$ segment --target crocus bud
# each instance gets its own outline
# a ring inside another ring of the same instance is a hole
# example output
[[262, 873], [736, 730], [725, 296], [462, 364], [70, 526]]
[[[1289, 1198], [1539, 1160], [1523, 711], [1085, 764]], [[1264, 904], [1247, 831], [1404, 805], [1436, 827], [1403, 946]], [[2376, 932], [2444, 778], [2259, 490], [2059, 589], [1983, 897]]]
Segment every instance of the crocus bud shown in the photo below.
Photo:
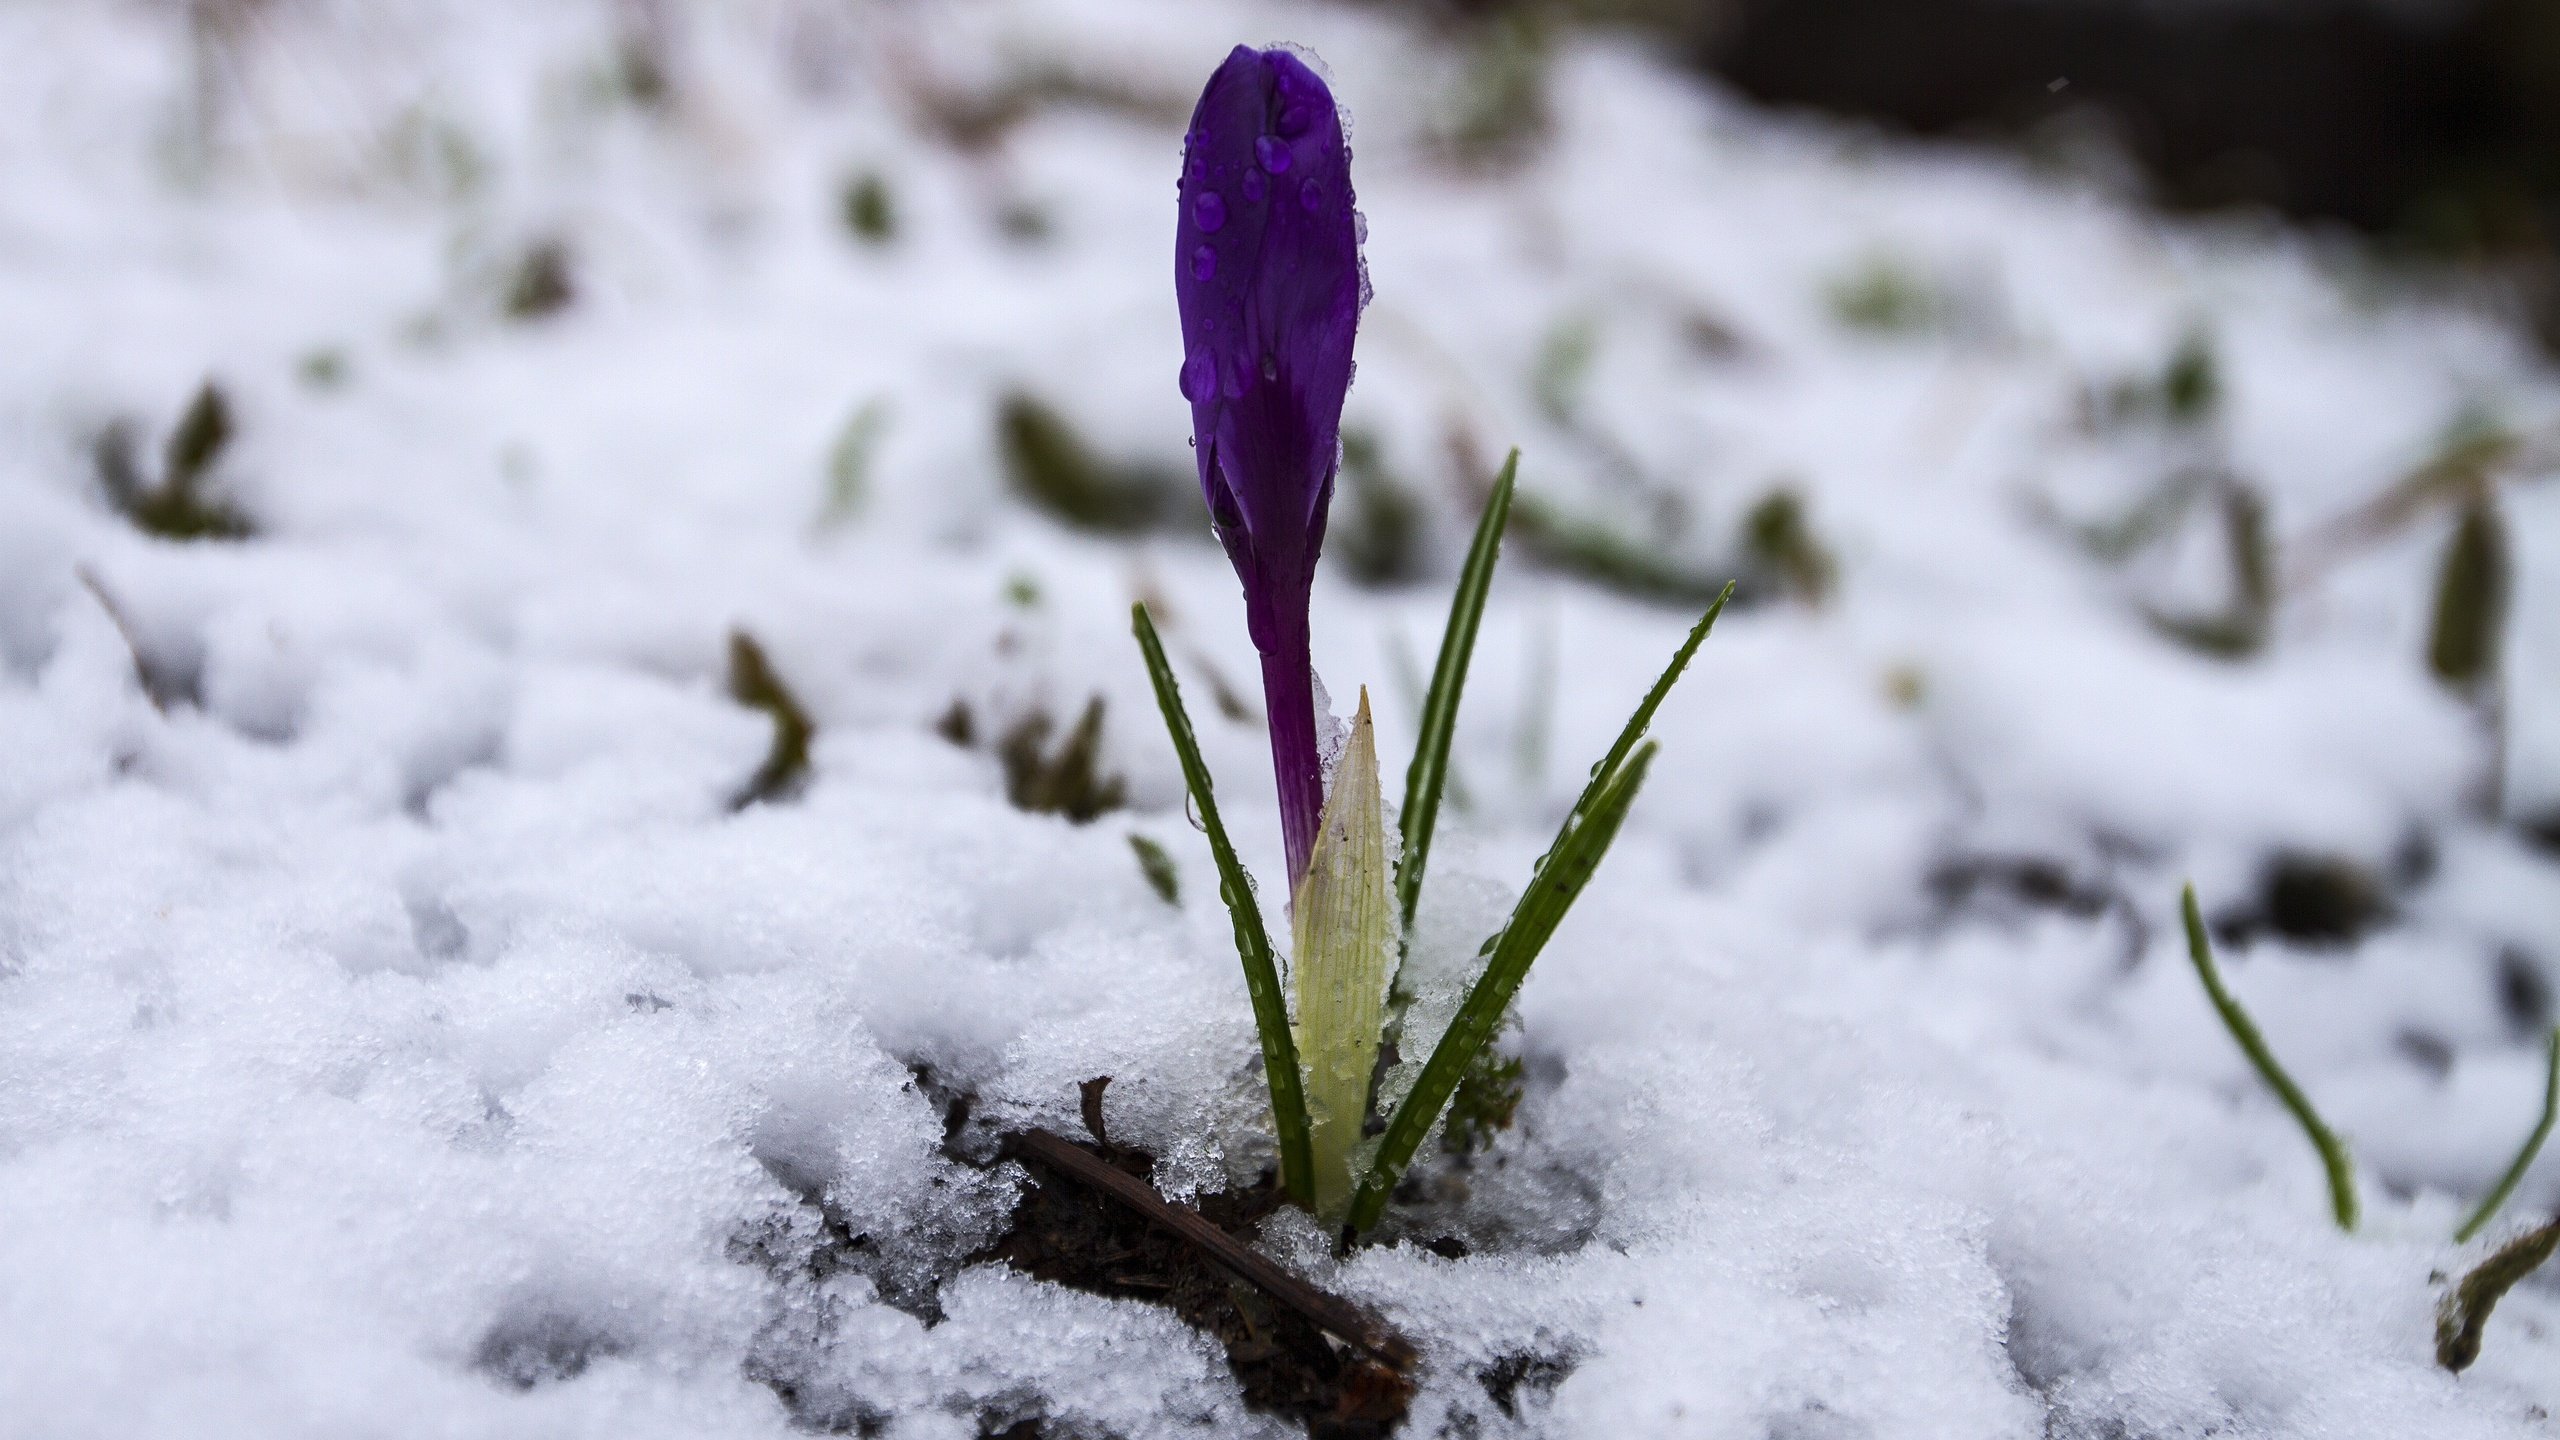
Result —
[[1307, 610], [1338, 458], [1340, 414], [1351, 377], [1354, 336], [1366, 292], [1342, 118], [1326, 83], [1294, 54], [1239, 46], [1209, 79], [1190, 122], [1181, 182], [1175, 277], [1185, 350], [1179, 388], [1192, 407], [1196, 460], [1213, 524], [1243, 583], [1250, 633], [1260, 653], [1292, 895], [1304, 873], [1323, 805], [1322, 769], [1316, 741]]

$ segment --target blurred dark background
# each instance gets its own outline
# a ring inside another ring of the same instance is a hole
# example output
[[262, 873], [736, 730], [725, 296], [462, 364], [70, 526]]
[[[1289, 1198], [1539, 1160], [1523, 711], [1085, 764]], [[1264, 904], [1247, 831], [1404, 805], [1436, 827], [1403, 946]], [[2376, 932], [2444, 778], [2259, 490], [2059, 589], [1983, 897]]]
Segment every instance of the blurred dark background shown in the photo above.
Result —
[[2262, 207], [2305, 221], [2341, 223], [2370, 238], [2384, 255], [2421, 264], [2454, 264], [2506, 288], [2548, 347], [2560, 344], [2560, 0], [1407, 0], [1464, 26], [1543, 27], [1577, 18], [1640, 25], [1753, 99], [1862, 117], [1923, 134], [1993, 139], [2051, 152], [2103, 137], [2107, 148], [2135, 163], [2153, 199], [2174, 210]]

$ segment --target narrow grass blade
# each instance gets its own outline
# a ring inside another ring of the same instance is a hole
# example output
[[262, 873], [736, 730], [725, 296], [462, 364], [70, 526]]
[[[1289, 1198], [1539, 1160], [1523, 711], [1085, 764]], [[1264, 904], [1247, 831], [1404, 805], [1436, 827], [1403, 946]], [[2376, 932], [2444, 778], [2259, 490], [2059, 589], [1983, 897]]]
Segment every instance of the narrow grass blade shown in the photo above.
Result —
[[1495, 481], [1456, 588], [1434, 672], [1422, 708], [1415, 751], [1409, 767], [1400, 819], [1401, 855], [1395, 880], [1402, 930], [1409, 932], [1415, 915], [1442, 796], [1446, 787], [1458, 708], [1511, 505], [1520, 455], [1515, 447]]
[[1299, 1043], [1306, 1069], [1316, 1214], [1330, 1225], [1339, 1222], [1352, 1196], [1352, 1158], [1366, 1127], [1369, 1094], [1381, 1040], [1381, 1011], [1395, 939], [1374, 731], [1365, 686], [1319, 824], [1308, 867], [1292, 906]]
[[1157, 842], [1146, 836], [1132, 833], [1128, 838], [1142, 874], [1149, 885], [1165, 903], [1179, 908], [1179, 874], [1175, 863], [1168, 852]]
[[2282, 1067], [2250, 1017], [2223, 985], [2193, 887], [2188, 885], [2182, 895], [2183, 918], [2191, 959], [2209, 998], [2228, 1031], [2267, 1084], [2298, 1123], [2318, 1153], [2326, 1173], [2336, 1222], [2343, 1231], [2355, 1231], [2359, 1210], [2352, 1161], [2345, 1146], [2320, 1118], [2304, 1094]]
[[[1425, 697], [1426, 682], [1410, 642], [1399, 628], [1390, 627], [1386, 636], [1388, 658], [1398, 695], [1419, 731]], [[1443, 797], [1447, 806], [1461, 814], [1472, 813], [1473, 801], [1454, 756], [1449, 756], [1446, 765]]]
[[1652, 718], [1703, 642], [1735, 591], [1733, 582], [1726, 583], [1632, 715], [1605, 757], [1593, 767], [1587, 784], [1568, 819], [1568, 826], [1589, 813], [1599, 796], [1649, 728]]
[[760, 644], [744, 630], [731, 631], [727, 683], [731, 698], [741, 705], [767, 714], [773, 722], [773, 735], [767, 756], [755, 774], [731, 798], [729, 807], [734, 813], [751, 805], [785, 799], [803, 788], [811, 771], [810, 754], [815, 725], [804, 707], [780, 678]]
[[1658, 747], [1648, 742], [1615, 768], [1599, 794], [1570, 817], [1502, 931], [1488, 944], [1489, 960], [1410, 1090], [1390, 1120], [1370, 1170], [1353, 1202], [1348, 1227], [1353, 1234], [1375, 1224], [1413, 1155], [1471, 1063], [1495, 1033], [1529, 969], [1601, 861], [1633, 801]]
[[2427, 655], [2429, 667], [2442, 684], [2459, 692], [2474, 692], [2495, 676], [2503, 641], [2512, 585], [2512, 548], [2497, 508], [2485, 494], [2466, 503], [2439, 566]]
[[2479, 1206], [2457, 1231], [2454, 1237], [2457, 1243], [2467, 1243], [2495, 1217], [2532, 1164], [2560, 1114], [2560, 1027], [2555, 1027], [2550, 1036], [2544, 1102], [2539, 1120], [2509, 1167]]
[[1274, 956], [1248, 876], [1229, 841], [1213, 799], [1212, 784], [1163, 648], [1143, 604], [1133, 606], [1133, 627], [1219, 876], [1221, 897], [1228, 908], [1260, 1038], [1276, 1126], [1283, 1188], [1303, 1206], [1312, 1207], [1314, 1194], [1309, 1121], [1296, 1050]]
[[1729, 582], [1701, 617], [1599, 763], [1545, 855], [1505, 927], [1486, 943], [1487, 964], [1392, 1119], [1352, 1208], [1349, 1230], [1354, 1233], [1374, 1225], [1412, 1156], [1478, 1054], [1491, 1041], [1527, 971], [1604, 856], [1657, 748], [1643, 740], [1652, 718], [1697, 651], [1734, 591]]
[[2437, 1359], [2443, 1368], [2458, 1373], [2477, 1360], [2481, 1350], [2486, 1323], [2496, 1305], [2511, 1288], [2547, 1261], [2560, 1246], [2560, 1220], [2553, 1220], [2509, 1242], [2464, 1277], [2442, 1302], [2438, 1315]]
[[1523, 547], [1547, 565], [1638, 600], [1686, 605], [1711, 596], [1718, 587], [1713, 577], [1687, 569], [1655, 552], [1643, 541], [1628, 538], [1613, 527], [1569, 514], [1533, 494], [1519, 499], [1512, 524]]
[[826, 465], [827, 495], [818, 523], [820, 529], [832, 528], [852, 519], [868, 500], [874, 458], [891, 415], [886, 399], [874, 398], [863, 404], [845, 424], [830, 450]]

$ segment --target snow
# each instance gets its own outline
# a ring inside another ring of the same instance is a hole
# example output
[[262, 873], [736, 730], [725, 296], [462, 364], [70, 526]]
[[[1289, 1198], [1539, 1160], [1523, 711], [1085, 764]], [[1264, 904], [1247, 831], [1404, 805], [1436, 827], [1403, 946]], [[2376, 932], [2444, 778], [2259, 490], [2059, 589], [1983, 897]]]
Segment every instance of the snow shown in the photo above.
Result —
[[[2432, 1364], [2434, 1277], [2474, 1258], [2446, 1238], [2533, 1120], [2541, 1034], [2500, 996], [2551, 984], [2560, 865], [2465, 807], [2488, 752], [2419, 661], [2443, 513], [2287, 592], [2262, 655], [2232, 664], [2172, 644], [2142, 614], [2206, 612], [2229, 585], [2209, 511], [2131, 566], [2099, 565], [2045, 517], [2105, 518], [2199, 453], [2258, 487], [2281, 542], [2381, 492], [2471, 408], [2528, 432], [2560, 422], [2555, 376], [2463, 297], [2409, 293], [2324, 241], [2238, 223], [2168, 226], [2088, 180], [1753, 112], [1612, 41], [1577, 41], [1554, 72], [1555, 137], [1518, 170], [1455, 166], [1428, 144], [1463, 64], [1379, 13], [1213, 0], [972, 0], [935, 7], [284, 2], [193, 41], [174, 8], [111, 3], [0, 14], [0, 1094], [0, 1434], [971, 1436], [1043, 1416], [1052, 1435], [1263, 1435], [1213, 1344], [1161, 1311], [960, 1263], [1002, 1229], [1020, 1173], [966, 1162], [998, 1125], [1076, 1126], [1076, 1081], [1105, 1073], [1114, 1138], [1155, 1149], [1178, 1196], [1268, 1164], [1258, 1051], [1224, 916], [1126, 625], [1132, 597], [1155, 604], [1247, 863], [1280, 873], [1264, 741], [1216, 714], [1209, 675], [1254, 676], [1233, 579], [1203, 526], [1120, 541], [1068, 530], [1008, 495], [990, 417], [1017, 386], [1055, 405], [1100, 453], [1187, 471], [1167, 251], [1181, 108], [1227, 46], [1284, 36], [1312, 47], [1353, 109], [1374, 286], [1348, 418], [1421, 493], [1432, 579], [1406, 590], [1319, 583], [1318, 663], [1341, 695], [1371, 685], [1390, 773], [1411, 741], [1392, 649], [1432, 644], [1474, 511], [1447, 456], [1524, 447], [1523, 489], [1713, 570], [1753, 502], [1784, 478], [1839, 564], [1834, 596], [1727, 614], [1656, 726], [1665, 750], [1617, 848], [1521, 995], [1528, 1100], [1494, 1153], [1347, 1260], [1299, 1220], [1270, 1227], [1273, 1253], [1395, 1319], [1426, 1357], [1409, 1435], [2486, 1437], [2540, 1433], [2555, 1402], [2560, 1289], [2528, 1283], [2459, 1380]], [[1583, 775], [1693, 618], [1541, 568], [1516, 544], [1494, 588], [1427, 894], [1419, 963], [1449, 974], [1499, 919]], [[2233, 986], [2359, 1155], [2369, 1221], [2337, 1234], [2311, 1154], [2212, 1019], [2176, 940], [2178, 884], [2232, 911], [2283, 852], [2344, 856], [2392, 885], [2388, 923], [2343, 950], [2265, 935], [2224, 952]], [[87, 447], [111, 418], [143, 421], [147, 457], [208, 374], [239, 418], [216, 480], [262, 527], [243, 544], [153, 541], [103, 505]], [[2506, 486], [2521, 579], [2507, 661], [2510, 808], [2560, 807], [2560, 490]], [[1083, 826], [1010, 806], [996, 759], [932, 730], [957, 697], [988, 731], [1095, 696], [1130, 806]], [[2229, 399], [2198, 434], [2074, 426], [2081, 388], [2153, 371], [2193, 324], [2210, 329]], [[730, 813], [771, 729], [723, 690], [728, 631], [751, 630], [819, 726], [805, 794]], [[1047, 104], [991, 145], [964, 149], [924, 112], [1034, 67], [1135, 98]], [[1889, 336], [1844, 327], [1825, 295], [1872, 262], [1941, 288], [1961, 323]], [[667, 26], [673, 99], [655, 110], [610, 93], [621, 34], [653, 13]], [[568, 247], [575, 299], [534, 322], [502, 313], [515, 264], [546, 237]], [[875, 400], [886, 415], [853, 516], [821, 526], [837, 434]], [[1542, 411], [1532, 376], [1561, 322], [1598, 337], [1571, 424]], [[2059, 907], [1946, 880], [1963, 863], [2035, 860], [2097, 900]], [[864, 247], [838, 221], [839, 184], [868, 169], [889, 186], [897, 235]], [[1174, 854], [1183, 893], [1168, 907], [1131, 861], [1132, 832]], [[849, 1269], [808, 1266], [829, 1225], [869, 1237]], [[2549, 1165], [2527, 1178], [2507, 1223], [2560, 1205]], [[1741, 339], [1722, 357], [1682, 338], [1700, 316]], [[1506, 1406], [1478, 1374], [1539, 1360]], [[978, 1119], [947, 1153], [944, 1106], [966, 1092]], [[162, 710], [136, 681], [136, 654], [182, 692]]]

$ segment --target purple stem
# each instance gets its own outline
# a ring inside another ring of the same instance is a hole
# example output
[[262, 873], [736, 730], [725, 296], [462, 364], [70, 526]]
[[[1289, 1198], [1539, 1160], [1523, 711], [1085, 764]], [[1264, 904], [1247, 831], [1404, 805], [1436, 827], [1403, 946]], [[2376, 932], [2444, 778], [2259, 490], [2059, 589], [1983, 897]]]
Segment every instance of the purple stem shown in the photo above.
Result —
[[1272, 627], [1274, 645], [1262, 651], [1264, 692], [1284, 841], [1291, 904], [1308, 864], [1319, 825], [1324, 798], [1323, 775], [1315, 725], [1310, 638], [1304, 605], [1282, 608]]

